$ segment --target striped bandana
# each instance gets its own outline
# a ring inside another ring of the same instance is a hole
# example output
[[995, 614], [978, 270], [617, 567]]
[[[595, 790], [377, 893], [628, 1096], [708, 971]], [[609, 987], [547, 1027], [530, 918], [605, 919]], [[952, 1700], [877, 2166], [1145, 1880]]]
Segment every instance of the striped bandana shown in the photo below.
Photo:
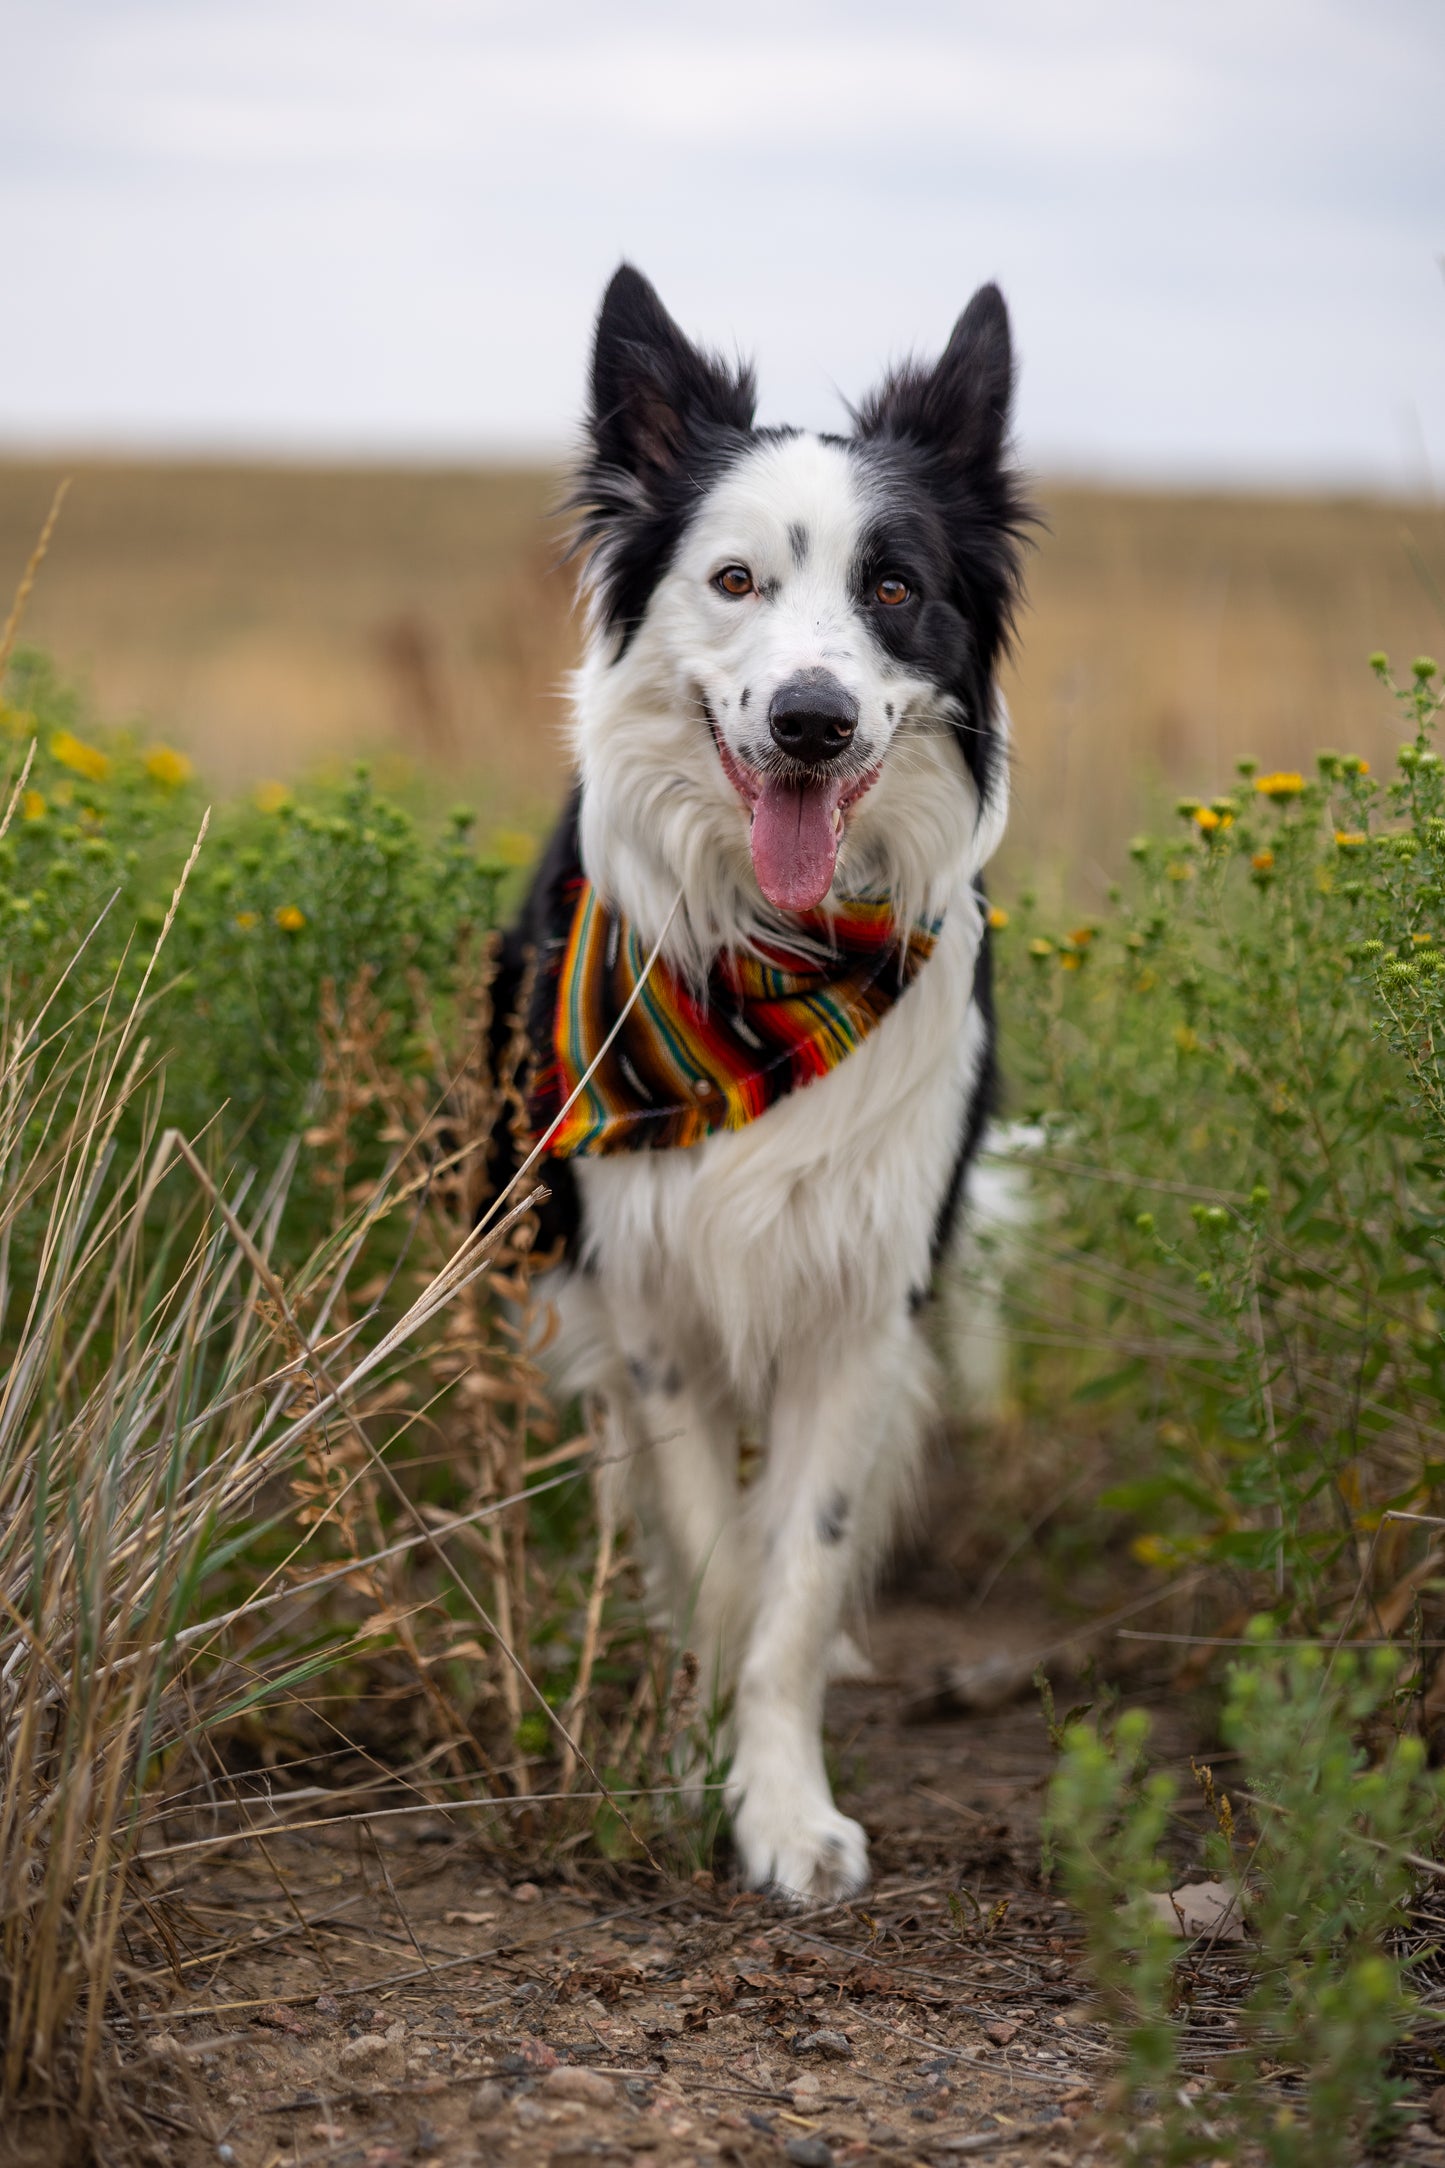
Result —
[[888, 899], [858, 899], [796, 916], [804, 950], [760, 941], [757, 954], [718, 956], [701, 991], [660, 957], [625, 1023], [585, 1090], [565, 1117], [563, 1109], [642, 975], [647, 950], [627, 922], [607, 909], [589, 882], [580, 877], [567, 892], [575, 900], [567, 939], [556, 960], [551, 1059], [534, 1083], [528, 1106], [536, 1133], [554, 1157], [691, 1146], [715, 1131], [742, 1129], [779, 1099], [835, 1068], [889, 1011], [932, 953], [941, 921], [917, 921], [902, 935]]

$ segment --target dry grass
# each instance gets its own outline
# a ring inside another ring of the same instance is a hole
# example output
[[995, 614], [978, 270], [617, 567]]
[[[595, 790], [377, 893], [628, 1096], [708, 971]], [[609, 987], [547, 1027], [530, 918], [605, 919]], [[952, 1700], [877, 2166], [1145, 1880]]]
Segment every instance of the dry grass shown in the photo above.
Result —
[[[118, 2057], [116, 2025], [157, 1967], [184, 1983], [154, 1862], [201, 1820], [186, 1852], [226, 1851], [252, 1827], [235, 1747], [259, 1736], [263, 1764], [298, 1755], [331, 1781], [323, 1818], [346, 1818], [381, 1785], [400, 1785], [411, 1800], [512, 1807], [528, 1797], [539, 1754], [558, 1768], [532, 1838], [586, 1827], [598, 1809], [597, 1732], [614, 1716], [608, 1759], [637, 1728], [650, 1682], [626, 1709], [588, 1695], [613, 1557], [610, 1543], [557, 1586], [557, 1556], [538, 1557], [528, 1500], [587, 1471], [587, 1437], [550, 1449], [538, 1375], [522, 1344], [530, 1308], [527, 1198], [498, 1199], [479, 1226], [476, 1155], [449, 1149], [456, 1134], [480, 1137], [509, 1088], [484, 1062], [490, 972], [481, 963], [474, 1002], [432, 1049], [447, 1095], [387, 1067], [384, 1022], [364, 981], [323, 1019], [323, 1089], [309, 1148], [333, 1175], [335, 1225], [307, 1265], [285, 1270], [276, 1257], [293, 1157], [259, 1195], [215, 1177], [197, 1145], [157, 1124], [143, 997], [66, 1016], [63, 996], [30, 1016], [0, 987], [0, 2016], [0, 2153], [18, 2105], [58, 2115], [77, 2139], [100, 2119], [140, 2155], [147, 2080]], [[540, 1623], [577, 1648], [576, 1688], [559, 1718], [544, 1701], [531, 1636]], [[384, 1178], [354, 1181], [357, 1144], [378, 1134], [392, 1147]], [[429, 1500], [425, 1470], [445, 1465], [454, 1503]], [[373, 1704], [390, 1705], [392, 1735], [365, 1734]]]
[[[132, 715], [191, 751], [222, 788], [366, 747], [486, 782], [488, 814], [501, 826], [539, 822], [558, 792], [562, 767], [558, 682], [576, 651], [568, 573], [554, 569], [556, 538], [545, 519], [556, 481], [537, 472], [343, 470], [72, 462], [76, 480], [27, 632], [91, 685], [101, 714]], [[1394, 745], [1394, 725], [1363, 667], [1375, 647], [1407, 656], [1445, 636], [1445, 512], [1364, 501], [1191, 496], [1044, 485], [1039, 492], [1050, 524], [1035, 562], [1021, 658], [1010, 684], [1018, 737], [1018, 809], [1009, 858], [1013, 876], [1100, 887], [1123, 839], [1146, 818], [1157, 787], [1210, 789], [1242, 752], [1288, 767], [1329, 743], [1377, 757]], [[0, 463], [0, 588], [19, 576], [63, 466], [54, 461]]]

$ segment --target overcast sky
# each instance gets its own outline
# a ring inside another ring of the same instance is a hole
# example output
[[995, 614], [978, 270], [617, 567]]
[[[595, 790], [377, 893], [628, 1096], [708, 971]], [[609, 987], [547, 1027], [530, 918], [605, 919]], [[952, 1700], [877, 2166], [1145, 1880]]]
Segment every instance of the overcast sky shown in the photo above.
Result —
[[23, 443], [447, 456], [562, 447], [578, 412], [591, 310], [619, 256], [639, 262], [687, 329], [759, 358], [764, 417], [830, 426], [891, 357], [940, 346], [974, 284], [995, 276], [1011, 301], [1022, 360], [1020, 435], [1032, 465], [1055, 472], [1445, 486], [1445, 6], [1438, 0], [877, 0], [774, 0], [767, 6], [574, 0], [0, 0], [6, 96], [0, 139], [0, 254], [6, 293], [0, 353], [0, 440]]

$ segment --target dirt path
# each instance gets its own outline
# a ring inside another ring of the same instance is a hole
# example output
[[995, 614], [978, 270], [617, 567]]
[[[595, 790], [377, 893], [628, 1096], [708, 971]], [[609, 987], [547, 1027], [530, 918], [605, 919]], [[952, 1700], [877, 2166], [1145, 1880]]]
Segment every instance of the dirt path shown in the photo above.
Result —
[[[954, 1610], [896, 1601], [874, 1623], [875, 1680], [834, 1689], [828, 1720], [841, 1801], [871, 1831], [876, 1884], [860, 1904], [802, 1915], [700, 1878], [682, 1886], [598, 1868], [579, 1845], [575, 1881], [507, 1884], [460, 1817], [427, 1812], [265, 1838], [263, 1809], [251, 1808], [258, 1838], [197, 1869], [172, 1862], [194, 1944], [175, 1953], [187, 1985], [145, 2012], [131, 2051], [152, 2070], [150, 2125], [165, 2159], [238, 2168], [377, 2168], [607, 2161], [647, 2168], [717, 2161], [740, 2168], [973, 2159], [1043, 2168], [1114, 2160], [1095, 2113], [1109, 2082], [1112, 2054], [1084, 1999], [1074, 1924], [1039, 1878], [1039, 1822], [1051, 1755], [1034, 1697], [981, 1716], [940, 1715], [932, 1699], [941, 1664], [1028, 1656], [1050, 1633], [1038, 1611], [989, 1609], [986, 1625]], [[1201, 2068], [1230, 2045], [1228, 2017], [1198, 2033]], [[1183, 1721], [1164, 1706], [1155, 1718], [1162, 1745]], [[38, 2128], [31, 2160], [51, 2161]]]
[[590, 1868], [580, 1847], [576, 1882], [505, 1884], [462, 1819], [429, 1812], [247, 1842], [196, 1869], [179, 1857], [169, 1867], [195, 1940], [179, 1957], [187, 1990], [153, 1998], [134, 2045], [155, 2067], [155, 2132], [176, 2158], [258, 2168], [323, 2161], [359, 2168], [418, 2162], [631, 2160], [639, 2168], [702, 2160], [748, 2163], [987, 2157], [1000, 2163], [1088, 2160], [1088, 2113], [1108, 2068], [1102, 2030], [1084, 2021], [1067, 1913], [1038, 1883], [1038, 1823], [1050, 1756], [1033, 1700], [978, 1718], [928, 1715], [941, 1663], [1027, 1649], [1048, 1634], [1038, 1616], [992, 1612], [985, 1631], [935, 1607], [896, 1602], [874, 1622], [875, 1680], [834, 1689], [828, 1727], [841, 1798], [873, 1837], [875, 1887], [860, 1904], [809, 1916], [703, 1880], [671, 1888]]

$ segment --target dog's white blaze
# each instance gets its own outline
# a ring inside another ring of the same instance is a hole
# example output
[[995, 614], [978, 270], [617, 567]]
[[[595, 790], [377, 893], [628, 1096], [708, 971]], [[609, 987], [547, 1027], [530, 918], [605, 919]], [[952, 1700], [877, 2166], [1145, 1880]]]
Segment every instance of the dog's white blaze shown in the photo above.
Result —
[[[736, 1687], [730, 1805], [746, 1875], [813, 1898], [849, 1892], [867, 1879], [864, 1833], [833, 1806], [823, 1765], [820, 1716], [830, 1648], [910, 1486], [935, 1399], [934, 1366], [909, 1298], [928, 1284], [934, 1229], [983, 1053], [985, 1028], [971, 996], [982, 923], [973, 881], [1003, 831], [1006, 783], [980, 807], [938, 690], [895, 665], [870, 634], [856, 590], [859, 543], [869, 519], [867, 471], [841, 446], [803, 436], [757, 447], [713, 487], [687, 530], [625, 654], [596, 626], [573, 685], [575, 749], [582, 777], [581, 844], [586, 872], [651, 945], [682, 888], [669, 952], [700, 972], [721, 946], [744, 946], [770, 918], [749, 860], [747, 811], [723, 772], [707, 717], [748, 765], [762, 756], [771, 692], [796, 670], [822, 664], [859, 698], [858, 744], [882, 774], [851, 815], [834, 890], [890, 887], [905, 918], [927, 908], [945, 914], [936, 953], [867, 1040], [831, 1073], [781, 1100], [747, 1128], [686, 1149], [578, 1161], [588, 1247], [584, 1269], [558, 1273], [552, 1287], [563, 1325], [551, 1355], [568, 1389], [598, 1391], [606, 1401], [609, 1453], [648, 1541], [653, 1589], [719, 1681]], [[764, 1437], [764, 1472], [745, 1496], [736, 1485], [740, 1426]], [[747, 564], [763, 595], [730, 602], [710, 582], [728, 562]]]

